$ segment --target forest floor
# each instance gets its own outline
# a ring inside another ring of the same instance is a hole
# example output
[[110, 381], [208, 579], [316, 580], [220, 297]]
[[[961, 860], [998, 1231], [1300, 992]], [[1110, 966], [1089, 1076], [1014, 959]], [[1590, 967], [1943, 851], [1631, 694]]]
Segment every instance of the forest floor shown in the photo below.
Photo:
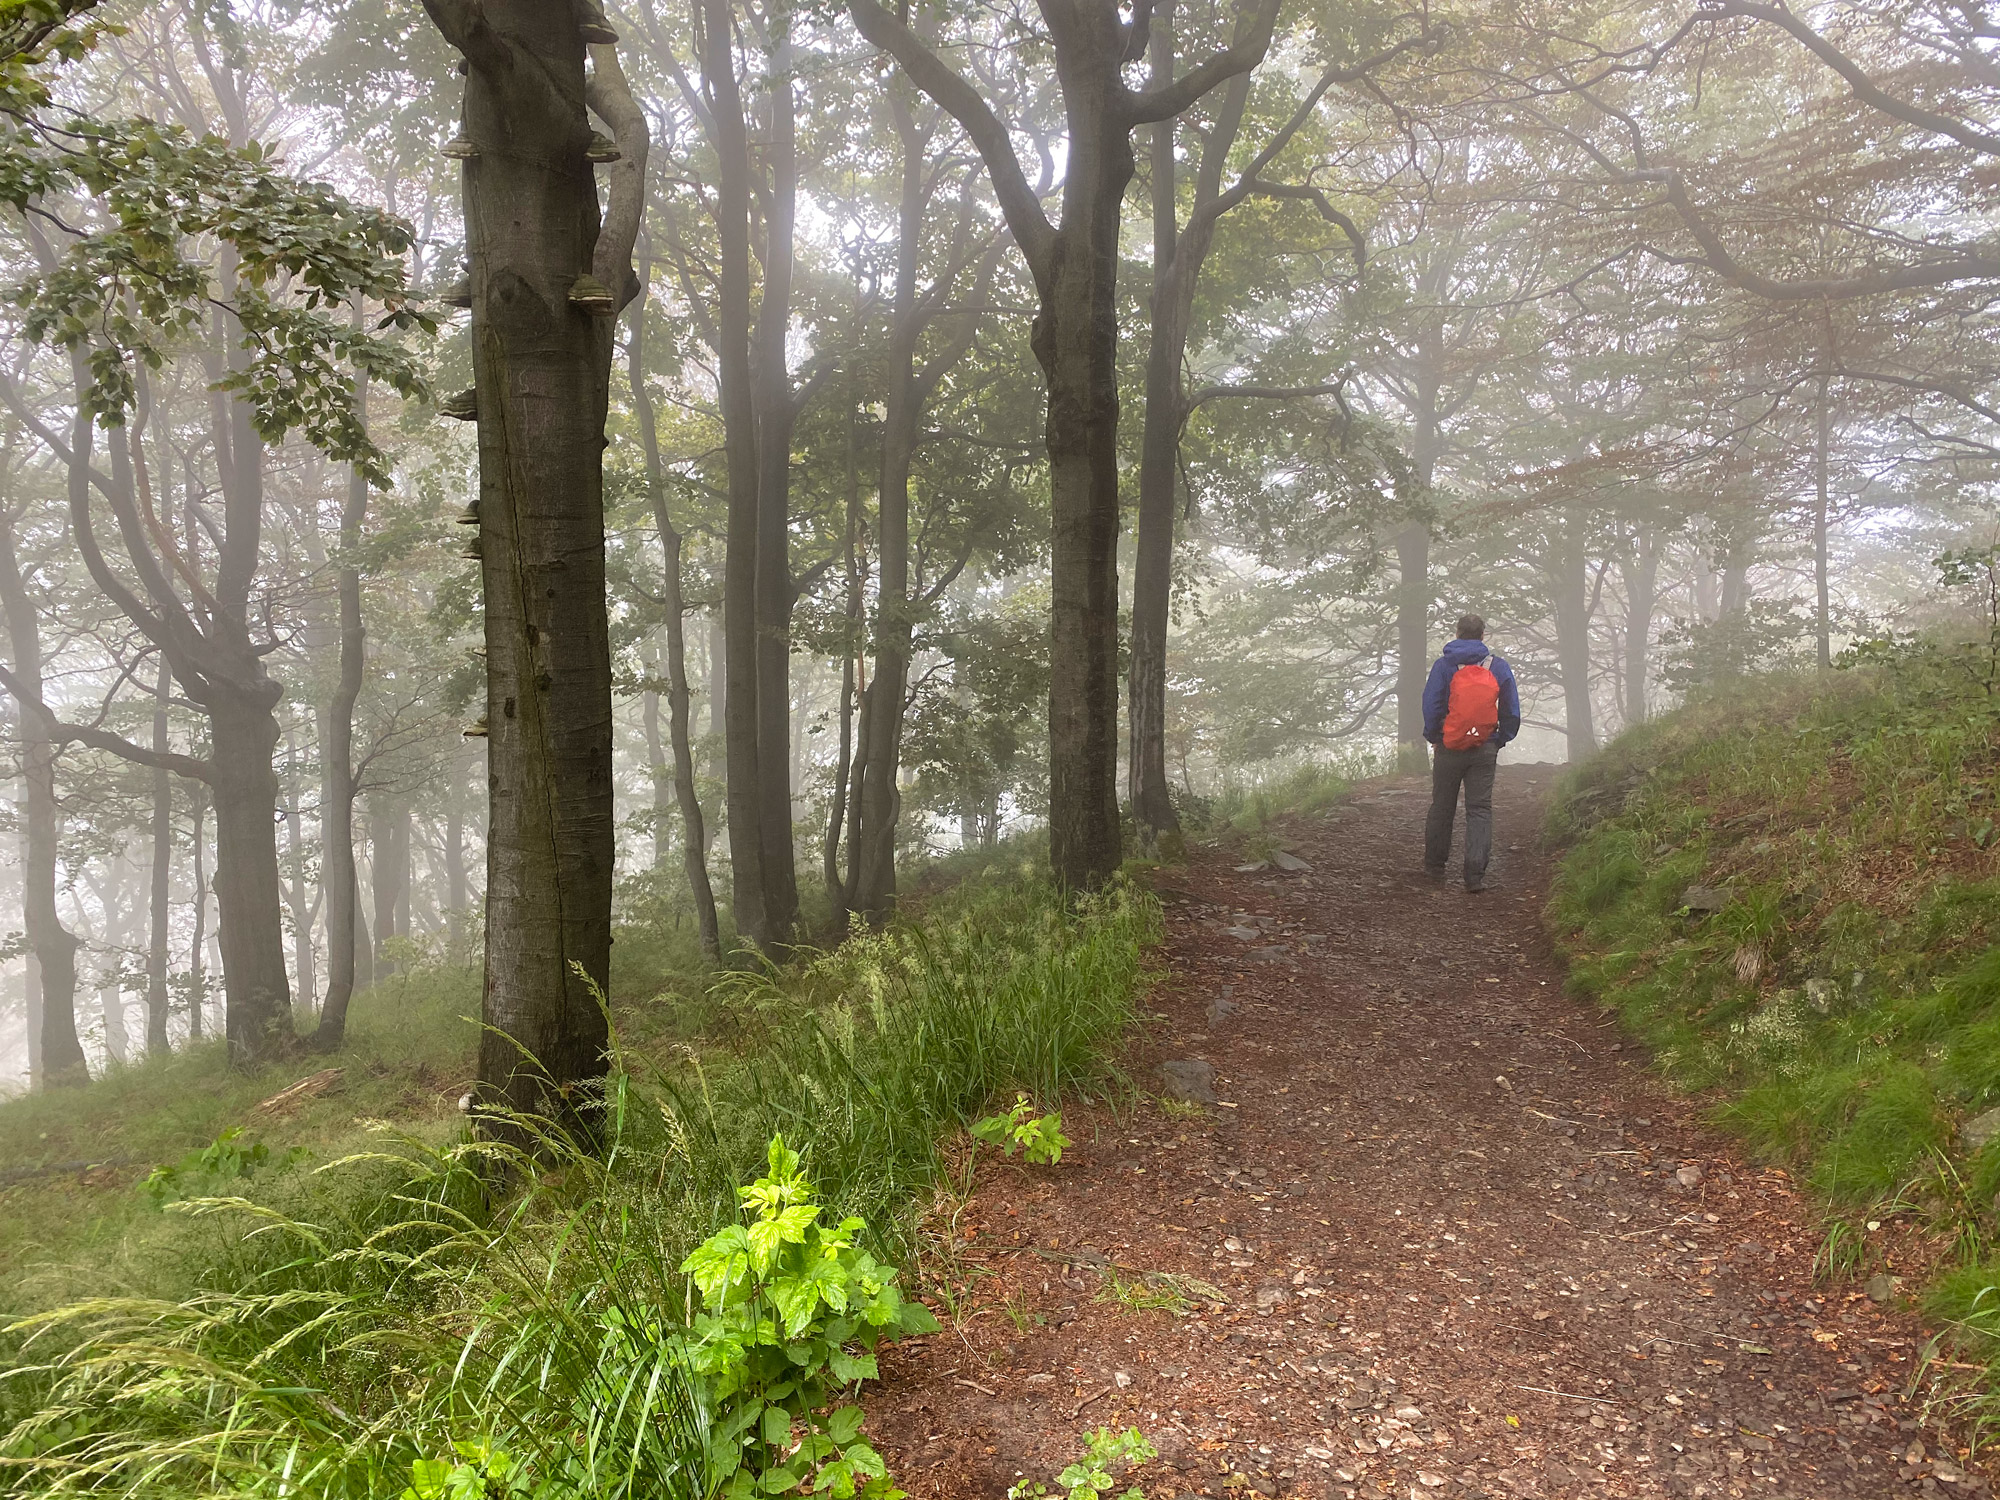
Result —
[[[1928, 1331], [1893, 1283], [1821, 1287], [1813, 1279], [1819, 1212], [1783, 1172], [1752, 1165], [1702, 1119], [1706, 1102], [1670, 1091], [1608, 1017], [1569, 998], [1540, 921], [1551, 863], [1537, 837], [1557, 768], [1504, 767], [1497, 792], [1494, 886], [1477, 896], [1423, 878], [1419, 850], [1428, 785], [1413, 778], [1368, 783], [1330, 813], [1280, 826], [1278, 843], [1309, 867], [1241, 869], [1242, 848], [1202, 849], [1154, 879], [1168, 917], [1156, 1021], [1127, 1060], [1144, 1102], [1068, 1111], [1073, 1146], [1053, 1169], [982, 1161], [970, 1198], [945, 1202], [933, 1275], [944, 1289], [945, 1332], [886, 1351], [869, 1424], [898, 1482], [915, 1497], [1001, 1497], [1020, 1476], [1050, 1482], [1095, 1426], [1139, 1426], [1161, 1455], [1138, 1474], [1150, 1500], [1189, 1494], [1333, 1497], [1722, 1496], [1824, 1497], [1986, 1493], [1989, 1482], [1903, 1402]], [[1201, 1113], [1160, 1104], [1162, 1062], [1208, 1063], [1218, 1103]]]

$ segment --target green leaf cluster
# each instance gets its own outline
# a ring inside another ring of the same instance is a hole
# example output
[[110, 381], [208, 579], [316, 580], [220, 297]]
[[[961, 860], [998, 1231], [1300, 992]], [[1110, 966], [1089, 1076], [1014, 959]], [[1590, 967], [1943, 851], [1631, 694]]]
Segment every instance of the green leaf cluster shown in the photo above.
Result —
[[725, 1227], [692, 1252], [681, 1266], [703, 1294], [704, 1309], [693, 1321], [687, 1362], [705, 1382], [714, 1417], [709, 1440], [711, 1475], [731, 1499], [810, 1492], [893, 1500], [903, 1494], [889, 1483], [883, 1459], [860, 1437], [861, 1407], [838, 1402], [842, 1391], [878, 1373], [874, 1349], [886, 1337], [937, 1330], [938, 1323], [921, 1304], [902, 1298], [895, 1273], [854, 1242], [866, 1225], [858, 1217], [827, 1225], [796, 1153], [777, 1135], [768, 1146], [768, 1174], [739, 1190], [747, 1222]]
[[[140, 1184], [140, 1191], [155, 1208], [164, 1208], [167, 1203], [224, 1185], [250, 1178], [274, 1163], [269, 1145], [249, 1137], [244, 1127], [236, 1126], [224, 1130], [215, 1140], [201, 1150], [187, 1153], [178, 1163], [156, 1167]], [[292, 1167], [309, 1154], [304, 1148], [294, 1146], [275, 1159], [275, 1163], [280, 1169]]]
[[[274, 442], [295, 429], [334, 459], [357, 462], [373, 483], [386, 487], [389, 475], [354, 406], [348, 369], [363, 369], [409, 399], [426, 392], [419, 360], [387, 334], [436, 333], [438, 313], [410, 297], [402, 258], [413, 242], [414, 229], [394, 214], [356, 203], [326, 184], [295, 179], [256, 141], [242, 146], [150, 120], [73, 119], [59, 124], [30, 114], [0, 129], [0, 198], [27, 219], [42, 264], [10, 290], [26, 339], [84, 352], [88, 373], [82, 403], [107, 426], [118, 425], [136, 398], [136, 366], [161, 369], [177, 343], [195, 335], [218, 306], [230, 311], [241, 354], [216, 386], [243, 395], [263, 436]], [[359, 299], [383, 309], [373, 329], [356, 326], [342, 309]]]
[[968, 1128], [977, 1141], [1000, 1148], [1010, 1159], [1019, 1149], [1029, 1165], [1053, 1165], [1059, 1163], [1069, 1140], [1062, 1132], [1060, 1111], [1036, 1117], [1029, 1096], [1022, 1092], [1009, 1112], [980, 1118]]
[[[1083, 1457], [1067, 1466], [1055, 1477], [1053, 1490], [1039, 1480], [1023, 1480], [1008, 1489], [1009, 1500], [1040, 1500], [1051, 1495], [1060, 1495], [1069, 1500], [1105, 1500], [1117, 1483], [1113, 1469], [1134, 1467], [1157, 1456], [1157, 1451], [1136, 1426], [1119, 1432], [1100, 1426], [1087, 1437]], [[1117, 1500], [1144, 1500], [1144, 1488], [1133, 1483]]]

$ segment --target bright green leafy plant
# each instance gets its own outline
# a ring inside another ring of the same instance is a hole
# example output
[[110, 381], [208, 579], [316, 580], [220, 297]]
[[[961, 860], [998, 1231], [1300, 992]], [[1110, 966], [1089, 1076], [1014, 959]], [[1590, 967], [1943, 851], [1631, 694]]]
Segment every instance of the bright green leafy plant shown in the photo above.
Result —
[[895, 1273], [854, 1243], [865, 1223], [851, 1216], [833, 1227], [823, 1223], [798, 1154], [774, 1136], [768, 1147], [768, 1174], [739, 1191], [749, 1220], [712, 1235], [682, 1263], [704, 1296], [704, 1311], [694, 1318], [687, 1362], [705, 1382], [713, 1416], [709, 1440], [710, 1475], [727, 1498], [825, 1492], [839, 1499], [900, 1500], [878, 1453], [861, 1438], [862, 1408], [839, 1400], [843, 1392], [878, 1373], [874, 1347], [886, 1337], [938, 1330], [936, 1319], [920, 1304], [902, 1299]]
[[[169, 1202], [242, 1179], [251, 1178], [274, 1162], [268, 1145], [250, 1138], [242, 1126], [226, 1128], [211, 1144], [197, 1152], [189, 1152], [176, 1164], [156, 1167], [140, 1185], [140, 1192], [156, 1207], [162, 1208]], [[275, 1161], [280, 1170], [292, 1167], [309, 1154], [303, 1147], [292, 1147]]]
[[[1009, 1500], [1041, 1500], [1053, 1494], [1071, 1500], [1106, 1500], [1115, 1485], [1114, 1467], [1128, 1470], [1157, 1456], [1157, 1451], [1135, 1426], [1120, 1433], [1101, 1426], [1087, 1437], [1083, 1456], [1063, 1469], [1055, 1478], [1053, 1489], [1038, 1480], [1023, 1480], [1008, 1489]], [[1116, 1500], [1144, 1500], [1144, 1488], [1134, 1483]]]
[[1018, 1150], [1022, 1151], [1025, 1161], [1033, 1166], [1057, 1164], [1070, 1141], [1061, 1131], [1061, 1116], [1058, 1111], [1037, 1118], [1028, 1096], [1023, 1092], [1008, 1113], [984, 1117], [974, 1122], [968, 1129], [976, 1140], [997, 1147], [1010, 1157]]
[[411, 1466], [411, 1481], [397, 1500], [515, 1500], [536, 1494], [539, 1487], [532, 1485], [526, 1468], [505, 1452], [478, 1443], [456, 1443], [456, 1460], [418, 1459]]

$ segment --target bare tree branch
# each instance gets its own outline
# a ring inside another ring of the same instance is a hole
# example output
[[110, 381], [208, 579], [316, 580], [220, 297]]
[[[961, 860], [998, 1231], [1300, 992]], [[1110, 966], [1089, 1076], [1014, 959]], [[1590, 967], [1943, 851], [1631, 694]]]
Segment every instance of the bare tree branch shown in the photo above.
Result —
[[1280, 387], [1257, 385], [1214, 385], [1198, 388], [1187, 397], [1186, 408], [1189, 413], [1211, 400], [1233, 398], [1281, 401], [1343, 395], [1347, 381], [1345, 377], [1333, 383], [1296, 387]]
[[213, 784], [214, 774], [211, 762], [173, 752], [156, 751], [134, 744], [113, 732], [98, 727], [74, 724], [58, 719], [42, 700], [5, 665], [0, 663], [0, 685], [19, 702], [33, 708], [41, 718], [48, 737], [59, 744], [79, 744], [106, 751], [130, 762], [170, 771], [189, 778]]
[[951, 114], [968, 133], [986, 164], [1008, 226], [1037, 280], [1045, 279], [1053, 267], [1056, 234], [1026, 176], [1006, 126], [969, 82], [928, 47], [906, 24], [872, 0], [849, 0], [849, 12], [864, 38], [893, 57], [923, 91]]
[[1744, 18], [1775, 26], [1788, 33], [1824, 64], [1847, 81], [1858, 100], [1905, 123], [1947, 137], [1975, 151], [2000, 156], [2000, 137], [1979, 129], [1965, 121], [1895, 97], [1882, 90], [1854, 60], [1781, 5], [1768, 5], [1749, 0], [1721, 0], [1703, 5], [1695, 19], [1709, 21]]
[[1132, 124], [1149, 124], [1172, 119], [1185, 112], [1216, 86], [1259, 65], [1268, 51], [1277, 15], [1277, 0], [1258, 0], [1238, 13], [1238, 33], [1229, 48], [1210, 57], [1170, 84], [1142, 92], [1127, 92], [1126, 117]]

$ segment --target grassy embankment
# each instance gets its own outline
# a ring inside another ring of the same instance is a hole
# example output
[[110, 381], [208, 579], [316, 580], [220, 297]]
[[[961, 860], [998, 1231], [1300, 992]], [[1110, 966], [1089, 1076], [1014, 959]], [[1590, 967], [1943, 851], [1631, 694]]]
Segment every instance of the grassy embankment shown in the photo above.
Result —
[[2000, 1132], [1982, 1146], [1980, 1115], [2000, 1104], [2000, 705], [1989, 651], [1915, 649], [1873, 666], [1816, 677], [1766, 678], [1696, 703], [1622, 738], [1566, 780], [1550, 825], [1566, 849], [1550, 904], [1550, 920], [1571, 962], [1572, 989], [1615, 1009], [1677, 1083], [1716, 1094], [1715, 1115], [1762, 1157], [1789, 1164], [1828, 1205], [1820, 1273], [1842, 1279], [1897, 1275], [2000, 1371]]
[[[158, 1209], [124, 1169], [111, 1183], [32, 1182], [0, 1192], [8, 1238], [1, 1296], [15, 1315], [69, 1305], [55, 1321], [14, 1327], [2, 1347], [0, 1479], [42, 1494], [59, 1484], [152, 1495], [256, 1493], [395, 1497], [437, 1461], [503, 1468], [576, 1497], [683, 1493], [693, 1401], [679, 1331], [698, 1300], [677, 1268], [687, 1251], [739, 1215], [736, 1186], [756, 1175], [772, 1135], [805, 1148], [805, 1167], [830, 1214], [863, 1218], [862, 1242], [891, 1260], [911, 1261], [939, 1181], [940, 1144], [997, 1097], [1022, 1088], [1045, 1100], [1111, 1082], [1110, 1045], [1133, 1021], [1158, 918], [1151, 899], [1121, 888], [1072, 913], [1036, 881], [992, 877], [934, 895], [918, 919], [781, 971], [746, 973], [613, 1006], [626, 1044], [614, 1081], [610, 1160], [552, 1142], [559, 1170], [518, 1173], [527, 1189], [499, 1202], [486, 1198], [455, 1104], [467, 1081], [476, 977], [460, 969], [415, 973], [359, 999], [348, 1051], [246, 1079], [203, 1051], [127, 1070], [84, 1091], [0, 1105], [0, 1146], [12, 1161], [126, 1156], [183, 1169]], [[291, 1081], [327, 1064], [345, 1067], [347, 1088], [268, 1119], [255, 1106]], [[235, 1125], [270, 1153], [245, 1176], [239, 1155], [182, 1158]]]

